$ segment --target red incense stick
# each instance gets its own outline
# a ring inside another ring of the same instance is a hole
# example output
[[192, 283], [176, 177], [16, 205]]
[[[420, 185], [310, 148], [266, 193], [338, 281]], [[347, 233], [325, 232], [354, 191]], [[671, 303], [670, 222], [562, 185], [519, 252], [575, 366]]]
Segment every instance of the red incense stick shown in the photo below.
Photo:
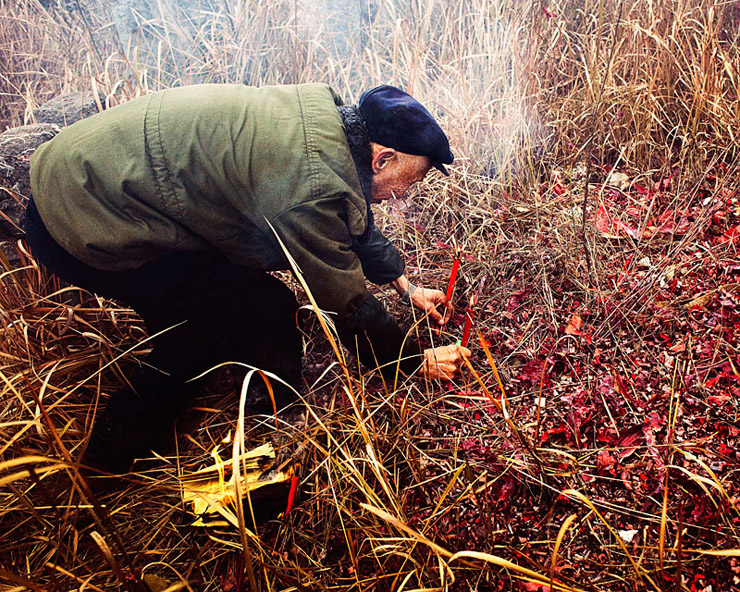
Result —
[[284, 515], [286, 519], [293, 506], [294, 502], [299, 479], [298, 474], [293, 474], [291, 481], [289, 493], [287, 503], [286, 509]]
[[473, 321], [474, 309], [476, 302], [476, 296], [472, 295], [470, 299], [469, 305], [466, 310], [465, 317], [465, 322], [462, 337], [460, 341], [460, 346], [467, 347], [470, 338], [472, 327]]
[[454, 261], [448, 285], [446, 294], [446, 298], [448, 303], [451, 301], [454, 291], [455, 284], [460, 264], [460, 257], [458, 256]]

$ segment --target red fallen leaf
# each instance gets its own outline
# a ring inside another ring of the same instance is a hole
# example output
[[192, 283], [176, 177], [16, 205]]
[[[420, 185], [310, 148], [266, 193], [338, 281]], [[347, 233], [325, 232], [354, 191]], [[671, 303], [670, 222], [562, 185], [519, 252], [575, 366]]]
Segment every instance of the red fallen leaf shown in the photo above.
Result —
[[724, 307], [728, 307], [732, 308], [736, 305], [732, 298], [728, 297], [723, 297], [719, 299], [719, 304]]
[[624, 223], [619, 220], [613, 218], [606, 208], [603, 202], [599, 206], [595, 218], [595, 225], [598, 231], [607, 238], [621, 238], [626, 235], [636, 239], [640, 239], [640, 232]]
[[630, 472], [627, 470], [625, 470], [621, 472], [620, 477], [625, 488], [630, 491], [633, 491], [634, 489], [632, 485], [629, 480], [630, 476]]
[[723, 375], [719, 374], [705, 382], [704, 386], [706, 387], [704, 388], [713, 388], [718, 383], [722, 376]]
[[610, 216], [602, 202], [599, 207], [596, 217], [595, 223], [597, 230], [603, 234], [608, 234], [613, 232], [613, 224], [610, 218]]
[[525, 582], [520, 584], [522, 590], [529, 592], [550, 592], [550, 587], [549, 585], [533, 582]]
[[651, 411], [643, 425], [652, 429], [657, 429], [662, 427], [666, 422], [665, 417], [655, 411]]
[[564, 194], [565, 190], [560, 183], [555, 183], [552, 187], [553, 190], [556, 195], [560, 196]]
[[683, 352], [686, 350], [686, 346], [685, 342], [681, 342], [669, 348], [669, 351], [676, 353]]
[[582, 330], [583, 322], [579, 314], [575, 313], [568, 323], [565, 329], [565, 333], [569, 335], [582, 335]]
[[[542, 444], [548, 441], [551, 435], [564, 433], [568, 434], [570, 430], [567, 426], [563, 425], [551, 428], [545, 431], [540, 437], [540, 443]], [[568, 440], [571, 438], [567, 438]]]
[[625, 459], [635, 452], [640, 443], [639, 441], [644, 437], [640, 428], [635, 426], [624, 432], [617, 444], [617, 455], [621, 461]]
[[601, 428], [597, 434], [597, 441], [610, 444], [614, 442], [616, 437], [616, 431], [611, 427], [607, 427], [605, 428]]
[[602, 450], [597, 457], [597, 463], [605, 468], [610, 468], [614, 465], [617, 464], [617, 460], [610, 454], [608, 450]]
[[519, 376], [519, 380], [529, 383], [529, 385], [539, 385], [542, 379], [547, 379], [547, 375], [543, 376], [543, 372], [546, 360], [542, 359], [531, 359], [521, 369]]
[[732, 227], [725, 232], [719, 240], [720, 243], [728, 243], [733, 244], [737, 241], [740, 236], [740, 225], [736, 225], [738, 226]]
[[681, 218], [677, 224], [671, 222], [667, 222], [661, 225], [661, 226], [654, 230], [654, 234], [685, 234], [690, 227], [690, 222], [685, 218]]
[[732, 454], [734, 451], [733, 449], [723, 442], [722, 441], [719, 445], [718, 450], [719, 454], [727, 456]]
[[650, 193], [650, 192], [647, 187], [641, 185], [634, 182], [633, 187], [638, 193], [638, 194], [645, 195]]
[[652, 224], [647, 225], [652, 227], [645, 231], [647, 235], [651, 236], [659, 234], [685, 234], [691, 225], [688, 219], [682, 215], [677, 224], [673, 221], [676, 216], [676, 212], [670, 209], [665, 211], [654, 221], [651, 220]]
[[721, 225], [726, 216], [726, 212], [722, 210], [719, 210], [713, 214], [712, 220], [714, 224], [719, 225]]
[[[665, 466], [660, 453], [657, 448], [657, 443], [653, 427], [645, 426], [643, 430], [647, 447], [655, 463], [656, 469], [661, 473]], [[644, 480], [648, 480], [646, 476]]]
[[718, 405], [722, 405], [731, 399], [730, 395], [725, 393], [716, 395], [712, 395], [708, 397], [708, 401]]

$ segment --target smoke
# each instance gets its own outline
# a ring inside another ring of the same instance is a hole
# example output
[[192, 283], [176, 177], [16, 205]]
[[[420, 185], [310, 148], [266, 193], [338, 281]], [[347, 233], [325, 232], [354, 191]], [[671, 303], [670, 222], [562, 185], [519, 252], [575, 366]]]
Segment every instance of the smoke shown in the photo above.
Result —
[[[138, 77], [151, 82], [151, 89], [197, 82], [226, 82], [256, 85], [313, 82], [329, 82], [349, 103], [364, 90], [381, 83], [395, 84], [411, 93], [437, 116], [450, 137], [459, 163], [467, 160], [493, 177], [521, 166], [515, 159], [541, 143], [542, 130], [533, 111], [531, 72], [536, 71], [536, 56], [531, 53], [520, 17], [505, 0], [390, 0], [380, 3], [373, 0], [225, 0], [210, 3], [206, 0], [113, 0], [110, 7], [126, 57], [136, 67]], [[531, 6], [528, 1], [513, 5]]]

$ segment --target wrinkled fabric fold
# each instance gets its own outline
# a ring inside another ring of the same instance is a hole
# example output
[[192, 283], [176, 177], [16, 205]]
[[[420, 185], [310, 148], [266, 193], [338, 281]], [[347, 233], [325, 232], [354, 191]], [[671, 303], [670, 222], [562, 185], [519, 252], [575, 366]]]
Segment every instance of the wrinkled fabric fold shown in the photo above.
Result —
[[410, 375], [417, 371], [422, 362], [422, 350], [417, 341], [403, 331], [373, 295], [368, 294], [363, 302], [357, 309], [354, 314], [344, 321], [337, 323], [337, 330], [342, 343], [349, 351], [357, 356], [365, 366], [379, 368], [385, 378], [394, 379], [398, 367], [404, 375]]

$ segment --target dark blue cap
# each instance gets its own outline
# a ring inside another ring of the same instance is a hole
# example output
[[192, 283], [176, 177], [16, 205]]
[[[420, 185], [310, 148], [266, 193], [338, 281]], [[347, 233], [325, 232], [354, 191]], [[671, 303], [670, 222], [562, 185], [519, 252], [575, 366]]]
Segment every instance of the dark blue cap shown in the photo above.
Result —
[[382, 85], [367, 91], [361, 95], [358, 106], [361, 115], [366, 125], [370, 141], [410, 154], [430, 157], [433, 166], [445, 174], [450, 175], [443, 165], [453, 163], [453, 155], [450, 150], [448, 138], [433, 117], [417, 100], [398, 88], [388, 85]]

